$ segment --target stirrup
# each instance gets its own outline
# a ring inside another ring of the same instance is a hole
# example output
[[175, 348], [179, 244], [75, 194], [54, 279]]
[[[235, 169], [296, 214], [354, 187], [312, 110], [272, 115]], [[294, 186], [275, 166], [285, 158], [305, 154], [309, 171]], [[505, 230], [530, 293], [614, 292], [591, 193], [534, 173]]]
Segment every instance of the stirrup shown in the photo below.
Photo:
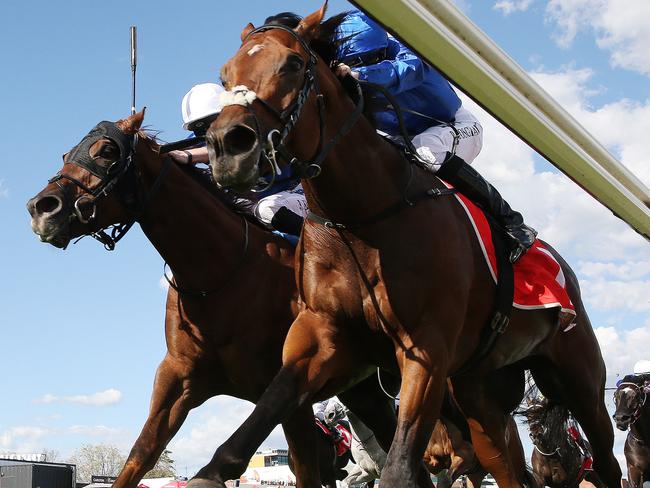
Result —
[[[537, 234], [536, 230], [524, 224], [516, 230], [520, 232], [507, 231], [507, 235], [514, 241], [514, 248], [511, 250], [509, 258], [511, 263], [514, 263], [533, 246], [536, 239]], [[519, 236], [516, 234], [522, 234]]]

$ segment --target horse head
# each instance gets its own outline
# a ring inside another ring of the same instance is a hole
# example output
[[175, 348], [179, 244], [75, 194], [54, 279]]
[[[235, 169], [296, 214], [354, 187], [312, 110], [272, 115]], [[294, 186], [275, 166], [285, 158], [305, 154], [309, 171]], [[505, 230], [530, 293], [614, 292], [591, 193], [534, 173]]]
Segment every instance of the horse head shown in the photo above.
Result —
[[43, 242], [47, 242], [59, 248], [66, 248], [71, 239], [85, 235], [92, 235], [100, 240], [108, 238], [103, 244], [110, 246], [111, 238], [102, 230], [111, 225], [129, 220], [127, 191], [135, 191], [126, 184], [126, 175], [133, 174], [133, 156], [136, 136], [144, 118], [144, 111], [117, 122], [100, 122], [73, 148], [63, 156], [63, 165], [59, 171], [37, 195], [28, 201], [27, 208], [31, 216], [31, 227]]
[[[333, 61], [333, 44], [325, 41], [333, 37], [338, 16], [321, 23], [327, 7], [326, 1], [319, 10], [304, 18], [295, 29], [275, 24], [256, 28], [249, 23], [241, 33], [242, 44], [238, 51], [221, 69], [221, 78], [227, 92], [222, 95], [223, 109], [220, 115], [211, 125], [206, 135], [213, 177], [217, 183], [240, 191], [249, 190], [257, 184], [261, 175], [280, 170], [278, 160], [291, 164], [299, 175], [305, 177], [317, 176], [321, 166], [302, 162], [318, 160], [327, 144], [328, 128], [341, 129], [327, 119], [331, 109], [342, 102], [334, 96], [329, 96], [339, 83], [323, 57]], [[328, 114], [324, 112], [328, 103]], [[331, 56], [323, 55], [326, 50]]]
[[614, 401], [616, 408], [613, 418], [618, 429], [624, 431], [628, 429], [632, 423], [638, 419], [641, 414], [641, 410], [645, 403], [647, 394], [645, 389], [634, 383], [628, 382], [624, 382], [619, 385], [614, 394]]

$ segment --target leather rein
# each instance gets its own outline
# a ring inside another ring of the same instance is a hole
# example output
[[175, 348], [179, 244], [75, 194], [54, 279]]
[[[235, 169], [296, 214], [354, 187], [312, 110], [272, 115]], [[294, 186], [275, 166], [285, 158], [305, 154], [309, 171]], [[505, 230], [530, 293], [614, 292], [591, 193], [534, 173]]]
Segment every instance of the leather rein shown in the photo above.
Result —
[[[93, 128], [68, 154], [68, 159], [64, 164], [71, 164], [81, 167], [96, 177], [101, 181], [94, 187], [89, 187], [76, 178], [60, 171], [47, 182], [55, 183], [65, 195], [65, 189], [61, 184], [62, 179], [68, 180], [84, 192], [74, 201], [70, 219], [76, 219], [82, 224], [91, 224], [97, 220], [97, 203], [119, 185], [123, 185], [126, 189], [119, 196], [132, 215], [124, 222], [107, 226], [86, 234], [101, 242], [106, 250], [113, 251], [118, 241], [122, 239], [142, 214], [159, 189], [171, 166], [171, 158], [167, 158], [153, 185], [143, 199], [136, 189], [134, 167], [135, 148], [138, 141], [137, 133], [130, 136], [121, 131], [114, 122], [102, 121]], [[100, 165], [89, 154], [90, 147], [102, 139], [108, 139], [119, 148], [119, 158], [107, 166]], [[82, 204], [89, 204], [92, 211], [87, 217], [82, 208]], [[110, 233], [106, 231], [112, 227]]]

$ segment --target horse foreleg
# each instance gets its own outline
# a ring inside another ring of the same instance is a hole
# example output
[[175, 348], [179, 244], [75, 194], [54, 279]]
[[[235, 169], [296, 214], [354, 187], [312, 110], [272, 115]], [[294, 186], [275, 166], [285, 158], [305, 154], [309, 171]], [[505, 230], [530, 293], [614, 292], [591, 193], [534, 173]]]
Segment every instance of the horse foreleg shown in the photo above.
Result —
[[292, 464], [292, 470], [295, 474], [298, 486], [311, 486], [317, 484], [320, 480], [320, 468], [317, 450], [315, 447], [317, 441], [313, 413], [312, 409], [310, 405], [305, 405], [297, 409], [287, 420], [285, 420], [282, 424], [291, 455]]
[[431, 479], [422, 459], [433, 430], [434, 424], [439, 415], [446, 388], [447, 363], [444, 350], [440, 350], [436, 357], [432, 357], [432, 351], [436, 350], [435, 343], [443, 343], [433, 334], [428, 334], [428, 337], [421, 337], [418, 346], [413, 345], [407, 349], [398, 349], [397, 356], [402, 375], [400, 394], [400, 404], [397, 428], [380, 480], [380, 486], [412, 488], [419, 487], [433, 487]]
[[[331, 383], [333, 378], [338, 378], [342, 381], [349, 379], [349, 367], [354, 358], [351, 350], [345, 350], [345, 344], [338, 344], [337, 328], [333, 322], [308, 310], [303, 310], [293, 323], [286, 338], [283, 351], [283, 366], [257, 403], [252, 413], [227, 441], [218, 448], [212, 459], [188, 484], [188, 488], [224, 488], [226, 480], [238, 478], [242, 474], [255, 451], [276, 426], [303, 405], [310, 405], [315, 395], [327, 385], [329, 393], [335, 393], [341, 389], [337, 383]], [[302, 488], [320, 488], [320, 482], [313, 481], [313, 485], [306, 484]]]
[[155, 378], [149, 414], [140, 434], [131, 450], [127, 460], [113, 485], [116, 488], [135, 488], [146, 472], [153, 468], [157, 460], [169, 441], [176, 433], [186, 418], [190, 409], [203, 402], [213, 394], [206, 385], [198, 380], [193, 380], [182, 372], [191, 369], [187, 367], [168, 355], [159, 366]]

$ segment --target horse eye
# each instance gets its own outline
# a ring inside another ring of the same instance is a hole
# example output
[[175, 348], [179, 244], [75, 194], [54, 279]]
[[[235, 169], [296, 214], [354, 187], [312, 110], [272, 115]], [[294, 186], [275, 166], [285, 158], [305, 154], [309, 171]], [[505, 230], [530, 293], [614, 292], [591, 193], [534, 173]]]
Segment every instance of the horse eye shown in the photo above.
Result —
[[118, 156], [118, 152], [116, 147], [111, 143], [105, 144], [101, 147], [99, 153], [96, 155], [102, 158], [110, 160], [116, 159]]
[[299, 72], [303, 68], [304, 64], [304, 60], [300, 57], [296, 55], [293, 55], [288, 58], [283, 67], [283, 70], [288, 71], [294, 73]]

